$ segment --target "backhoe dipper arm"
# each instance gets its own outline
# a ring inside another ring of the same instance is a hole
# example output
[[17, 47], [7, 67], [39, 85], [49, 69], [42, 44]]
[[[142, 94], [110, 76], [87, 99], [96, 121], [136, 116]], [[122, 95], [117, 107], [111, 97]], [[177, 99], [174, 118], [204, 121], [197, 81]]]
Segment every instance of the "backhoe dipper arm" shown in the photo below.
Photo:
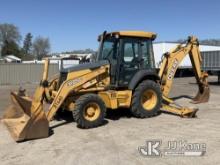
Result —
[[161, 87], [163, 92], [163, 96], [168, 97], [168, 96], [170, 92], [175, 74], [178, 67], [186, 55], [189, 54], [189, 55], [195, 75], [199, 89], [198, 93], [194, 99], [193, 98], [194, 103], [207, 102], [209, 99], [209, 93], [210, 93], [207, 79], [208, 75], [207, 73], [201, 71], [201, 66], [202, 60], [199, 48], [199, 43], [197, 38], [193, 36], [190, 36], [187, 41], [186, 44], [180, 44], [174, 49], [170, 52], [164, 54], [159, 72], [159, 76], [161, 79]]

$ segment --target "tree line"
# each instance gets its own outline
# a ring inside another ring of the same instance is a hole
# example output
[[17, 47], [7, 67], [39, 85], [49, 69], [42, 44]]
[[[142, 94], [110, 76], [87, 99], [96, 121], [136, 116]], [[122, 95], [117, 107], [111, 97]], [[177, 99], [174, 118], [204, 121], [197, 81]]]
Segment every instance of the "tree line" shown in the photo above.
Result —
[[9, 55], [14, 55], [22, 59], [23, 60], [29, 60], [36, 59], [40, 60], [44, 57], [47, 56], [50, 51], [50, 43], [49, 38], [40, 36], [38, 36], [33, 39], [33, 35], [29, 32], [24, 37], [23, 44], [21, 44], [22, 38], [22, 37], [17, 26], [13, 25], [14, 24], [2, 23], [4, 24], [0, 24], [0, 49], [2, 57]]
[[61, 53], [68, 54], [94, 54], [98, 52], [92, 49], [88, 48], [86, 49], [79, 50], [67, 51]]
[[[220, 39], [202, 39], [204, 40], [199, 40], [199, 43], [202, 45], [219, 46], [220, 46]], [[185, 41], [186, 40], [180, 39], [175, 42], [181, 43]]]
[[220, 39], [204, 39], [206, 40], [202, 40], [198, 41], [201, 43], [199, 44], [209, 45], [216, 46], [220, 46]]
[[[49, 38], [40, 36], [33, 37], [33, 35], [29, 32], [25, 35], [23, 40], [18, 27], [13, 24], [3, 23], [1, 24], [0, 25], [0, 55], [3, 57], [7, 55], [14, 55], [22, 59], [23, 60], [29, 60], [36, 59], [40, 60], [44, 57], [48, 56], [48, 55], [50, 51], [50, 43]], [[201, 45], [202, 44], [216, 46], [220, 46], [220, 39], [205, 39], [199, 41]], [[87, 54], [91, 53], [92, 54], [96, 54], [97, 52], [91, 49], [86, 49], [82, 50], [75, 50], [68, 52], [64, 52], [62, 53], [79, 54]], [[182, 38], [181, 40], [177, 40], [177, 42], [183, 42]], [[23, 41], [24, 42], [22, 44], [21, 41]]]

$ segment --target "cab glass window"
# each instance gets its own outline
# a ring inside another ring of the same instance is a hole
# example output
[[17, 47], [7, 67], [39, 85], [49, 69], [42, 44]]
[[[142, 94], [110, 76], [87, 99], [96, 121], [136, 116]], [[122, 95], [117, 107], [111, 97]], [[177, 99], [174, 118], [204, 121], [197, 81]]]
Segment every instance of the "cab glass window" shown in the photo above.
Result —
[[141, 49], [143, 62], [144, 68], [150, 68], [154, 67], [154, 57], [153, 52], [152, 41], [150, 40], [144, 40], [142, 41], [141, 42]]
[[124, 62], [131, 62], [136, 58], [138, 58], [138, 42], [135, 40], [131, 41], [133, 40], [124, 40], [124, 56], [123, 58]]
[[103, 60], [116, 59], [117, 57], [118, 44], [117, 39], [113, 38], [109, 38], [111, 37], [107, 38], [104, 40], [102, 50], [100, 55], [99, 56], [99, 60]]

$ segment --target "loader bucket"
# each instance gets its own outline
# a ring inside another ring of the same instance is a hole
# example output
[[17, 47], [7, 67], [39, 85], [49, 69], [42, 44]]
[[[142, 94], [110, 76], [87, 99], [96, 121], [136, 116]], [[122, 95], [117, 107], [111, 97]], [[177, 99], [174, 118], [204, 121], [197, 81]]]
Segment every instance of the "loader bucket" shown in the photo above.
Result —
[[210, 90], [209, 87], [204, 87], [202, 91], [202, 92], [199, 90], [196, 96], [192, 99], [192, 103], [196, 104], [200, 103], [204, 103], [209, 101], [210, 94]]
[[3, 119], [4, 124], [6, 125], [8, 129], [12, 136], [17, 142], [20, 141], [31, 139], [41, 138], [48, 137], [49, 131], [49, 123], [43, 110], [43, 106], [41, 101], [38, 100], [40, 99], [36, 99], [41, 93], [41, 92], [38, 88], [35, 93], [33, 101], [29, 98], [20, 96], [17, 94], [13, 92], [11, 92], [11, 99], [13, 104], [8, 107], [4, 114]]

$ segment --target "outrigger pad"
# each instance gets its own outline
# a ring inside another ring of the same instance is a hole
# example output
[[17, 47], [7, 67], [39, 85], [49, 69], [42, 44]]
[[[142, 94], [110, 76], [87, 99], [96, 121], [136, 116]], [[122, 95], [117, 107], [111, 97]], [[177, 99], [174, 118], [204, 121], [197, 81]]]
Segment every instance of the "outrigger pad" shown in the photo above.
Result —
[[199, 109], [193, 109], [193, 111], [185, 114], [184, 113], [182, 117], [187, 118], [196, 118], [197, 117], [196, 114]]

